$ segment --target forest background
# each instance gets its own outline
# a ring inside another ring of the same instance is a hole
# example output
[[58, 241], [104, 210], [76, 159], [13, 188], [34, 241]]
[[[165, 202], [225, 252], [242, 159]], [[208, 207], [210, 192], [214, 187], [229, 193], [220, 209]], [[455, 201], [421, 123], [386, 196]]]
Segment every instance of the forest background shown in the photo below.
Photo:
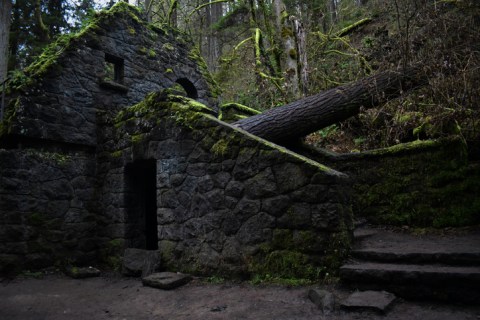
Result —
[[[142, 11], [151, 24], [171, 25], [189, 35], [198, 46], [203, 57], [222, 91], [221, 98], [223, 103], [234, 102], [262, 111], [386, 70], [401, 70], [408, 66], [416, 66], [428, 80], [425, 85], [407, 92], [379, 107], [361, 110], [358, 116], [322, 129], [304, 138], [307, 143], [341, 152], [349, 152], [389, 146], [418, 139], [437, 138], [450, 135], [461, 135], [469, 145], [478, 145], [480, 140], [480, 2], [475, 0], [263, 0], [129, 0]], [[56, 38], [79, 31], [89, 23], [97, 10], [107, 9], [115, 4], [115, 0], [1, 0], [0, 13], [0, 80], [17, 76]]]

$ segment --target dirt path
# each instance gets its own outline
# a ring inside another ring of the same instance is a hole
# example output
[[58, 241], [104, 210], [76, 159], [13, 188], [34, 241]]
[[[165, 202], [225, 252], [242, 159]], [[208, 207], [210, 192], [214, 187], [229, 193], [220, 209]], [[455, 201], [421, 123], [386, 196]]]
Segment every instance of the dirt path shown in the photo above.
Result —
[[[164, 291], [143, 286], [139, 280], [128, 278], [106, 277], [77, 280], [51, 274], [42, 279], [17, 279], [9, 282], [3, 281], [0, 286], [0, 319], [11, 320], [39, 320], [43, 319], [54, 320], [61, 319], [78, 320], [116, 319], [120, 320], [185, 319], [330, 319], [338, 320], [369, 319], [447, 320], [480, 319], [480, 307], [448, 306], [412, 303], [399, 300], [386, 316], [368, 312], [349, 312], [338, 310], [332, 315], [324, 315], [307, 297], [308, 287], [292, 288], [276, 286], [255, 286], [248, 284], [226, 284], [218, 285], [201, 283], [196, 281], [172, 291]], [[337, 289], [333, 292], [339, 298], [345, 297], [348, 292]]]

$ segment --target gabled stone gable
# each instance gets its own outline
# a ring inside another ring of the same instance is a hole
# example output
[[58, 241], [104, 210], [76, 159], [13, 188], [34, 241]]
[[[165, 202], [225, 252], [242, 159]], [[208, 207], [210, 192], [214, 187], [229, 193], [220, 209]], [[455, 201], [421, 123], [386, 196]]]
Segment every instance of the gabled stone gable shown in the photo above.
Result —
[[39, 139], [84, 145], [93, 147], [97, 145], [97, 135], [98, 117], [117, 112], [123, 108], [140, 102], [148, 93], [171, 87], [177, 83], [183, 86], [191, 97], [216, 109], [216, 100], [212, 92], [215, 85], [202, 65], [197, 51], [186, 37], [175, 30], [164, 26], [160, 28], [149, 25], [143, 21], [137, 9], [119, 1], [111, 10], [99, 14], [89, 26], [76, 35], [63, 37], [49, 47], [41, 57], [27, 69], [27, 78], [12, 98], [7, 114], [11, 115], [4, 125], [3, 134], [23, 139]]

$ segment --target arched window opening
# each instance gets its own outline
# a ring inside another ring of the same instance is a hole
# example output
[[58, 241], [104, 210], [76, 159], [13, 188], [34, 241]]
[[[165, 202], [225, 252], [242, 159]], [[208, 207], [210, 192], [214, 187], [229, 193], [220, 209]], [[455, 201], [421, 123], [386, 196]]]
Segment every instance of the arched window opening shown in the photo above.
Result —
[[185, 90], [187, 97], [191, 98], [192, 99], [197, 99], [198, 97], [198, 93], [193, 83], [186, 78], [180, 78], [175, 82], [177, 83]]

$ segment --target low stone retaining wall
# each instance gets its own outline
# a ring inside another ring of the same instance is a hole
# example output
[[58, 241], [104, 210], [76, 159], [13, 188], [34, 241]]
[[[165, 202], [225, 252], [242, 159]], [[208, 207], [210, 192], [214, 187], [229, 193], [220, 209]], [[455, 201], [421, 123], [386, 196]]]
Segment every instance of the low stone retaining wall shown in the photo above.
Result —
[[480, 168], [478, 163], [469, 163], [466, 146], [462, 138], [451, 138], [432, 141], [419, 141], [402, 144], [388, 148], [359, 153], [345, 154], [333, 154], [322, 152], [311, 154], [312, 158], [327, 164], [333, 168], [350, 175], [354, 181], [354, 192], [353, 201], [355, 214], [368, 217], [371, 222], [383, 224], [405, 225], [423, 227], [451, 227], [478, 224], [480, 220]]

